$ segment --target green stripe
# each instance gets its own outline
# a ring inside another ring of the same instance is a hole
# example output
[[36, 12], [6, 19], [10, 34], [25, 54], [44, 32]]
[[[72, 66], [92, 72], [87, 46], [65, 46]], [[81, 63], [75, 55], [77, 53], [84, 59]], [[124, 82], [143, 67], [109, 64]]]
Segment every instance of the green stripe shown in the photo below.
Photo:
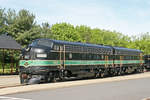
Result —
[[99, 61], [89, 61], [87, 60], [83, 61], [79, 60], [81, 61], [73, 60], [66, 60], [65, 63], [67, 65], [99, 65], [103, 64], [101, 65], [106, 64], [113, 64], [113, 61], [103, 61], [105, 60]]
[[[20, 66], [27, 66], [25, 67], [30, 66], [57, 66], [61, 64], [60, 61], [61, 60], [20, 60]], [[100, 65], [109, 64], [113, 64], [113, 61], [111, 60], [107, 61], [101, 60], [98, 61], [98, 60], [91, 61], [93, 60], [66, 60], [65, 63], [65, 65]], [[121, 60], [116, 60], [115, 59], [114, 64], [131, 64], [135, 63], [133, 64], [140, 63], [144, 63], [143, 59], [142, 61], [138, 60], [127, 60], [119, 61]]]
[[58, 60], [20, 60], [19, 65], [22, 66], [49, 66], [60, 65], [60, 61]]
[[119, 61], [121, 60], [116, 60], [115, 59], [114, 64], [131, 64], [140, 63], [144, 63], [143, 59], [142, 61], [138, 60], [125, 60]]

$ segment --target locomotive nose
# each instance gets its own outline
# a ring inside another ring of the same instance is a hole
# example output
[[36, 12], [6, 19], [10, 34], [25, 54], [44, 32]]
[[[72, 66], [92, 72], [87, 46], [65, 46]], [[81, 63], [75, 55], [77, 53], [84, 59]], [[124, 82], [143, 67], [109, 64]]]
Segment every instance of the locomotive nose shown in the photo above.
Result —
[[34, 62], [31, 60], [20, 60], [19, 64], [20, 66], [24, 66], [26, 68], [34, 64], [31, 64]]

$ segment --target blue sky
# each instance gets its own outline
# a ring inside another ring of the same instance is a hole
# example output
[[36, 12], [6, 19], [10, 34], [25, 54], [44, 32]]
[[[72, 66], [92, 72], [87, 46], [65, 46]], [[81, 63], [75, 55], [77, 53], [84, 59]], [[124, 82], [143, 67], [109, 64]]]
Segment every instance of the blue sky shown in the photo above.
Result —
[[66, 22], [75, 25], [85, 25], [89, 26], [93, 28], [97, 28], [111, 30], [115, 30], [122, 33], [130, 36], [133, 35], [138, 35], [139, 33], [150, 32], [150, 0], [0, 0], [0, 7], [8, 9], [9, 8], [16, 9], [14, 10], [19, 11], [21, 9], [26, 9], [35, 14], [36, 16], [36, 21], [40, 24], [43, 22], [48, 22], [51, 24], [59, 23], [62, 22]]

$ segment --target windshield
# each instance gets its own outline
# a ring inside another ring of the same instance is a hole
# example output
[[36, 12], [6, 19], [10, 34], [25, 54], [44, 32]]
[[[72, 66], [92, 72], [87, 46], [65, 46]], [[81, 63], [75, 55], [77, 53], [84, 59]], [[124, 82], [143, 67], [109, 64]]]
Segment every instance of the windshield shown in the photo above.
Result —
[[54, 43], [49, 40], [48, 40], [44, 39], [46, 40], [42, 39], [38, 41], [38, 45], [46, 46], [52, 48], [53, 44]]
[[51, 40], [45, 39], [38, 39], [40, 40], [36, 40], [32, 42], [29, 46], [38, 46], [36, 45], [44, 46], [52, 48], [53, 46], [53, 42], [49, 41]]

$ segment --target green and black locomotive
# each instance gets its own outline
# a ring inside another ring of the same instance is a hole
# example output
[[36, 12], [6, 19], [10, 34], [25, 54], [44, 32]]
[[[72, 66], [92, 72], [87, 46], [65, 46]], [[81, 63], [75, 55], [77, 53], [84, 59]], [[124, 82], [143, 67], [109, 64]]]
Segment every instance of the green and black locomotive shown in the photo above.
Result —
[[23, 48], [20, 63], [20, 74], [21, 84], [34, 84], [44, 82], [49, 82], [56, 81], [57, 78], [64, 80], [65, 78], [76, 77], [81, 77], [79, 78], [88, 77], [103, 77], [107, 75], [119, 75], [127, 73], [140, 72], [144, 71], [143, 70], [143, 63], [144, 63], [142, 51], [134, 49], [130, 49], [121, 47], [116, 47], [100, 45], [83, 43], [77, 42], [70, 42], [57, 40], [45, 39], [37, 39], [34, 41], [24, 49]]

